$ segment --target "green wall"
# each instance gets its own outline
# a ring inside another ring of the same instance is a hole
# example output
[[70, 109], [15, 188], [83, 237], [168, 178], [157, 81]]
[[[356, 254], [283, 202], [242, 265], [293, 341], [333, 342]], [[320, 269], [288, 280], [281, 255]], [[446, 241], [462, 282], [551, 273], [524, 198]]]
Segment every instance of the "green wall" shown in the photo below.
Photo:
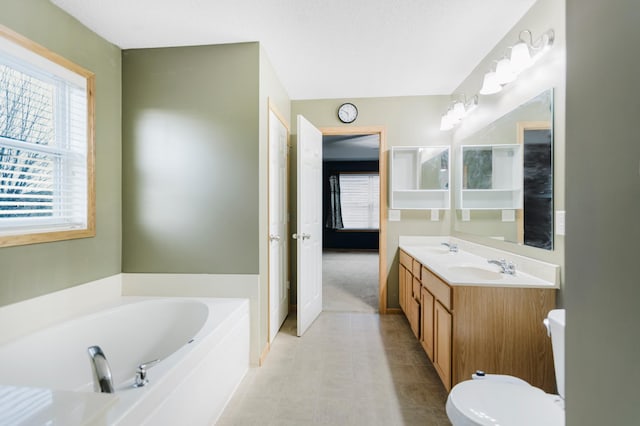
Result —
[[[386, 151], [384, 155], [388, 157], [388, 149], [392, 146], [450, 145], [450, 134], [439, 130], [441, 114], [445, 111], [450, 100], [450, 96], [417, 96], [413, 97], [400, 97], [345, 99], [298, 100], [291, 102], [292, 133], [296, 133], [296, 116], [301, 113], [317, 127], [343, 127], [347, 129], [354, 127], [381, 126], [386, 129]], [[450, 211], [441, 213], [439, 222], [430, 222], [430, 211], [418, 210], [402, 210], [400, 222], [387, 221], [387, 239], [386, 243], [388, 276], [387, 283], [387, 303], [389, 308], [398, 308], [398, 260], [397, 256], [398, 240], [399, 235], [448, 235], [450, 230]], [[296, 219], [295, 213], [296, 199], [295, 159], [296, 151], [296, 138], [292, 136], [291, 169], [291, 230], [295, 233]], [[353, 102], [357, 106], [359, 113], [357, 120], [349, 125], [342, 124], [337, 117], [337, 108], [345, 101]], [[291, 255], [292, 283], [292, 303], [296, 302], [295, 281], [295, 244], [292, 244]]]
[[265, 345], [268, 341], [269, 309], [269, 288], [268, 283], [269, 273], [269, 242], [268, 237], [269, 233], [268, 192], [268, 166], [269, 162], [268, 151], [268, 138], [269, 130], [268, 126], [269, 104], [285, 119], [290, 115], [291, 105], [289, 96], [279, 79], [265, 51], [261, 45], [259, 53], [260, 70], [259, 79], [259, 102], [258, 106], [259, 116], [259, 218], [260, 227], [258, 237], [259, 243], [260, 298], [261, 325], [261, 345]]
[[566, 177], [567, 230], [566, 239], [566, 299], [567, 317], [566, 340], [566, 405], [568, 426], [634, 425], [639, 423], [640, 343], [638, 328], [640, 324], [640, 282], [638, 269], [640, 232], [640, 143], [638, 139], [640, 58], [637, 53], [640, 40], [640, 2], [625, 0], [567, 0], [567, 109], [566, 128], [567, 144]]
[[96, 79], [95, 101], [96, 105], [96, 237], [91, 238], [14, 247], [0, 248], [0, 305], [9, 304], [115, 274], [121, 270], [121, 50], [105, 41], [46, 0], [0, 0], [0, 23], [95, 73]]
[[123, 51], [123, 272], [176, 273], [258, 274], [259, 249], [258, 235], [259, 223], [259, 44], [254, 43], [224, 45], [131, 50]]

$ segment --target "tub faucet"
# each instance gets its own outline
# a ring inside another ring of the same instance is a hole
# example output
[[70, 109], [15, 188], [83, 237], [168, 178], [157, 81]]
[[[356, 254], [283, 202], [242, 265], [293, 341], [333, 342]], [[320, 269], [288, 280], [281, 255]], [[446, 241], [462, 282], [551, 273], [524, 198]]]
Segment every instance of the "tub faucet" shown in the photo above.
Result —
[[440, 244], [446, 246], [449, 248], [449, 252], [452, 253], [457, 253], [458, 251], [458, 247], [456, 243], [450, 243], [444, 242]]
[[94, 383], [94, 389], [96, 392], [107, 393], [114, 393], [115, 391], [113, 384], [111, 372], [108, 362], [102, 350], [99, 346], [92, 346], [87, 349], [91, 360]]
[[136, 370], [136, 374], [133, 387], [143, 387], [147, 385], [149, 381], [146, 377], [147, 372], [146, 370], [150, 367], [160, 362], [160, 359], [156, 359], [154, 360], [145, 362], [139, 365]]
[[515, 275], [516, 272], [514, 263], [510, 261], [506, 261], [505, 259], [501, 259], [499, 260], [488, 260], [488, 263], [494, 264], [499, 266], [502, 270], [499, 272], [510, 275]]

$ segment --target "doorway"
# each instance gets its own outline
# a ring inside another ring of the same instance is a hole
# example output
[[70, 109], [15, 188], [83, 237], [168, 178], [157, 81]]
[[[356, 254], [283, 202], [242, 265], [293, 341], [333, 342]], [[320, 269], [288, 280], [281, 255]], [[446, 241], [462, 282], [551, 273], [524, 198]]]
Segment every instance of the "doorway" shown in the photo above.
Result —
[[384, 130], [380, 128], [321, 128], [323, 135], [323, 207], [323, 311], [375, 312], [386, 313], [386, 276], [385, 272], [386, 256], [386, 161], [384, 146]]
[[273, 342], [288, 313], [289, 307], [288, 246], [288, 190], [289, 130], [286, 123], [273, 104], [269, 103], [268, 114], [268, 228], [269, 235], [268, 240], [268, 292], [269, 296], [268, 317], [269, 343]]

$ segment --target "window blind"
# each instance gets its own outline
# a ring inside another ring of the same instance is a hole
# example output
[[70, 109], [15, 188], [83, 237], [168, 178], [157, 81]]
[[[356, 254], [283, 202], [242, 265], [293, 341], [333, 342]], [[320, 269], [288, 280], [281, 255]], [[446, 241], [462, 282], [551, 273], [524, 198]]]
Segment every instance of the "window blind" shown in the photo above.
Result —
[[0, 235], [8, 235], [87, 228], [87, 125], [88, 115], [86, 86], [67, 79], [62, 75], [0, 50]]
[[342, 216], [344, 229], [379, 229], [379, 174], [359, 174], [339, 174], [340, 186]]

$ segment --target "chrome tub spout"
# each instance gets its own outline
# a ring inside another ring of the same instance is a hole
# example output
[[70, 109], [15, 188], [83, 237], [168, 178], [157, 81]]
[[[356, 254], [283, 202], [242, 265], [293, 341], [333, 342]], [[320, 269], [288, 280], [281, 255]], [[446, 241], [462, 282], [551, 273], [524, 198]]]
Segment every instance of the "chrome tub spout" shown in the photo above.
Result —
[[111, 372], [108, 362], [102, 350], [99, 346], [90, 346], [88, 351], [91, 361], [94, 383], [94, 389], [96, 392], [107, 393], [114, 393], [115, 391], [113, 384]]

